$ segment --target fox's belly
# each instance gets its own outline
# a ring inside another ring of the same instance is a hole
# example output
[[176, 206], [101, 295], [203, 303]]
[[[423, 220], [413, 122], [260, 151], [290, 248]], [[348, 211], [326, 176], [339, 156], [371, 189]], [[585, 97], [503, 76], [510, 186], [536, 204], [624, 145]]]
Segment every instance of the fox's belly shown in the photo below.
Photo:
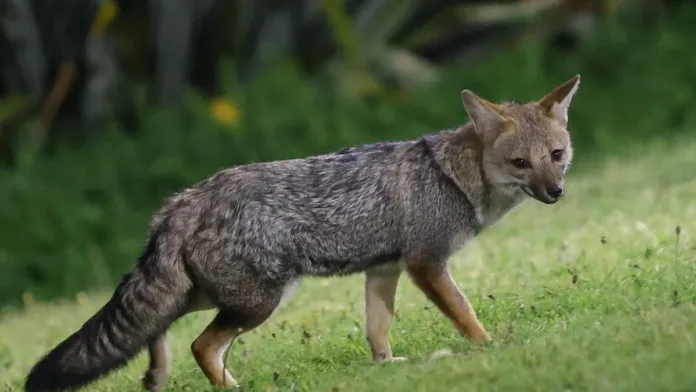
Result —
[[400, 261], [402, 257], [400, 251], [381, 249], [374, 252], [347, 252], [344, 254], [327, 254], [323, 255], [319, 254], [303, 258], [301, 268], [301, 275], [326, 277], [324, 276], [346, 275], [363, 272], [371, 268]]

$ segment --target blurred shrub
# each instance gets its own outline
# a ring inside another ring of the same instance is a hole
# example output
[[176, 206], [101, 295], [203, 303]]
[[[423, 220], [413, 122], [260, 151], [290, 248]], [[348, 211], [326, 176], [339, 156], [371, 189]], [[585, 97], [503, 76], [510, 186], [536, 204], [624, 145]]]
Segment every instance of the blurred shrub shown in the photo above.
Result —
[[301, 0], [289, 2], [270, 0], [63, 0], [0, 0], [0, 95], [24, 95], [31, 103], [11, 112], [0, 105], [0, 111], [7, 113], [0, 120], [0, 132], [6, 135], [0, 142], [0, 158], [9, 164], [14, 160], [17, 126], [37, 115], [46, 130], [46, 145], [69, 138], [77, 142], [101, 132], [105, 123], [118, 121], [129, 129], [134, 127], [132, 96], [143, 88], [157, 105], [186, 109], [183, 100], [186, 87], [193, 87], [206, 97], [219, 103], [222, 84], [218, 76], [218, 65], [221, 58], [233, 58], [235, 63], [234, 79], [243, 87], [279, 59], [290, 58], [304, 73], [322, 76], [345, 94], [358, 97], [381, 95], [432, 85], [440, 78], [437, 66], [476, 59], [506, 45], [521, 45], [529, 42], [548, 41], [555, 46], [571, 47], [592, 35], [596, 22], [602, 15], [629, 10], [647, 10], [664, 0]]

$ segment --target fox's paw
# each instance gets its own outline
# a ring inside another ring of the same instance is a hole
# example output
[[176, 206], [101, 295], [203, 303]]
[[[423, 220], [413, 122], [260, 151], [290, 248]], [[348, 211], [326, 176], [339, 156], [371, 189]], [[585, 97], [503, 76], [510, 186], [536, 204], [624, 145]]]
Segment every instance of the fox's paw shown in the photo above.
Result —
[[483, 344], [487, 344], [493, 342], [493, 338], [491, 336], [487, 331], [485, 334], [485, 335], [480, 338], [479, 342]]
[[386, 363], [403, 362], [408, 360], [408, 358], [406, 357], [393, 357], [389, 358], [386, 358], [378, 362]]
[[374, 361], [377, 363], [385, 363], [400, 362], [407, 361], [407, 357], [393, 357], [389, 356], [391, 357], [376, 358]]
[[217, 383], [213, 385], [218, 389], [223, 390], [230, 390], [242, 387], [238, 383], [229, 373], [225, 368], [225, 373], [223, 379]]
[[492, 338], [488, 332], [483, 328], [481, 327], [472, 331], [468, 331], [465, 334], [473, 343], [484, 344], [492, 341]]
[[166, 382], [167, 377], [168, 373], [167, 369], [153, 368], [155, 369], [148, 369], [144, 375], [142, 380], [144, 388], [149, 392], [160, 392], [163, 388]]

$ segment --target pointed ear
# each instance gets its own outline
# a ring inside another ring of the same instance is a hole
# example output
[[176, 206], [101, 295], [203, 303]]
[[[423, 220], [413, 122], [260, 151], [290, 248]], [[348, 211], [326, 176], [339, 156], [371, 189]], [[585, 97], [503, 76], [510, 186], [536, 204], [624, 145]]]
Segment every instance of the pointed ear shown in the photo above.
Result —
[[462, 90], [462, 101], [467, 113], [475, 128], [477, 133], [482, 133], [484, 129], [498, 124], [505, 119], [504, 118], [498, 105], [479, 97], [469, 90]]
[[540, 100], [537, 103], [548, 116], [555, 119], [560, 122], [565, 126], [568, 122], [568, 110], [574, 94], [576, 93], [580, 83], [580, 75], [575, 75], [574, 77], [557, 87], [547, 94]]

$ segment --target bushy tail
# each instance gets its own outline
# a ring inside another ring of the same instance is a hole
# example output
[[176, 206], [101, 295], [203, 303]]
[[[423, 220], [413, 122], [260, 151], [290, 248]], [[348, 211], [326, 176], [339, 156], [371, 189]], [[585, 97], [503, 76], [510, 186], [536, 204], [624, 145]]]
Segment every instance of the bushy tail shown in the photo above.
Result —
[[152, 238], [137, 266], [122, 279], [111, 299], [77, 331], [52, 350], [33, 367], [26, 381], [25, 388], [26, 392], [43, 391], [60, 391], [77, 389], [124, 365], [155, 337], [164, 332], [173, 321], [180, 316], [186, 304], [186, 296], [191, 287], [191, 279], [187, 276], [183, 263], [179, 258], [176, 251], [172, 252], [161, 251], [157, 245], [157, 238]]

